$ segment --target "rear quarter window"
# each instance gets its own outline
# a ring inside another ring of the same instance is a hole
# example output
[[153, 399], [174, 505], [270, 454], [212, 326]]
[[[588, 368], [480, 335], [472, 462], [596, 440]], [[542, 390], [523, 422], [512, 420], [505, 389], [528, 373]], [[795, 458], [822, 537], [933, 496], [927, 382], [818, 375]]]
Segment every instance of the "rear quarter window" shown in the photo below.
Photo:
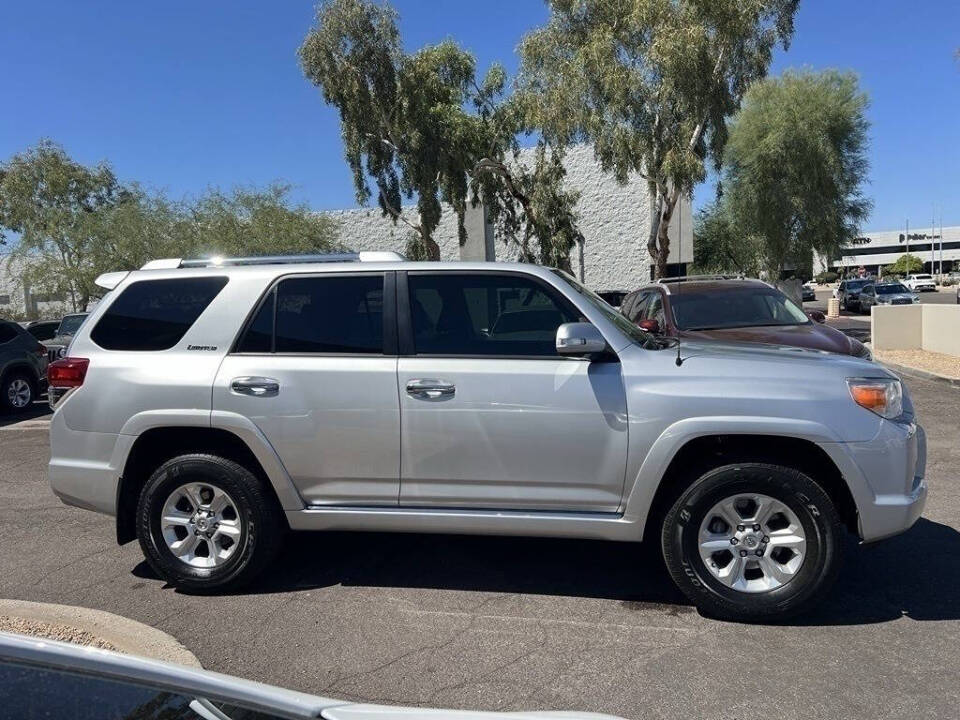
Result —
[[12, 325], [0, 322], [0, 345], [8, 343], [17, 337], [18, 333]]
[[129, 284], [109, 307], [91, 332], [91, 339], [99, 346], [107, 350], [150, 351], [166, 350], [176, 345], [227, 283], [227, 277], [197, 277], [139, 281]]

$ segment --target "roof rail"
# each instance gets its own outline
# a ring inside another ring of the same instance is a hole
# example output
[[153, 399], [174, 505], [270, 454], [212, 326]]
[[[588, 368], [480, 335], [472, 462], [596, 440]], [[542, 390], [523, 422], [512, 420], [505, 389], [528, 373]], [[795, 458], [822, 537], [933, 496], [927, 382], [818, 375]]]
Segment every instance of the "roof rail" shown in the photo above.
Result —
[[407, 260], [401, 253], [390, 251], [362, 251], [360, 252], [330, 253], [295, 255], [259, 256], [230, 258], [215, 256], [205, 258], [187, 259], [175, 258], [152, 260], [142, 266], [142, 270], [213, 267], [288, 264], [301, 264], [347, 262], [393, 262]]
[[667, 283], [691, 281], [712, 280], [741, 280], [746, 278], [743, 274], [705, 274], [703, 275], [694, 275], [667, 277], [658, 279], [657, 283]]

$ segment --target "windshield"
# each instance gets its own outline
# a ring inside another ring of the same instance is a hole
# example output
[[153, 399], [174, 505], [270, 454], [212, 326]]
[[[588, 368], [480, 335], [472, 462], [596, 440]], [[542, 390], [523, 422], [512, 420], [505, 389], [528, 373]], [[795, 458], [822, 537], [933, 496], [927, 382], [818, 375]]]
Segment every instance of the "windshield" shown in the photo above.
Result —
[[597, 294], [584, 286], [572, 276], [562, 270], [551, 268], [552, 272], [562, 278], [577, 292], [592, 305], [601, 312], [623, 333], [639, 344], [645, 344], [653, 340], [653, 336], [631, 322]]
[[871, 282], [870, 280], [857, 280], [855, 281], [848, 281], [846, 286], [848, 290], [860, 290]]
[[64, 317], [61, 322], [57, 332], [58, 335], [74, 335], [80, 327], [87, 316], [84, 314], [82, 315], [69, 315]]
[[878, 285], [875, 288], [876, 294], [881, 295], [904, 293], [909, 293], [910, 291], [903, 285], [899, 283], [894, 284]]
[[701, 330], [748, 327], [808, 324], [810, 320], [801, 309], [782, 293], [772, 288], [749, 288], [707, 292], [687, 291], [671, 294], [671, 306], [676, 326], [681, 330]]
[[915, 279], [922, 280], [931, 280], [932, 276], [928, 274], [919, 274], [914, 276]]

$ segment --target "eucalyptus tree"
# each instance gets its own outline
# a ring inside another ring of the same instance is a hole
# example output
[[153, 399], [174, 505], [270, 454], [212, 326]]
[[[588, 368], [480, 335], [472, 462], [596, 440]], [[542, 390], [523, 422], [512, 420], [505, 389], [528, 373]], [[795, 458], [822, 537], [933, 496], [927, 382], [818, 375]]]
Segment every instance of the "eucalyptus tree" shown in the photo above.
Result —
[[576, 141], [590, 141], [602, 166], [624, 183], [631, 172], [639, 173], [648, 183], [652, 221], [647, 246], [657, 277], [665, 273], [669, 250], [668, 228], [678, 201], [704, 179], [708, 160], [718, 163], [727, 135], [725, 120], [737, 109], [749, 84], [766, 75], [774, 46], [789, 44], [798, 0], [548, 0], [551, 12], [547, 24], [529, 34], [521, 43], [520, 89], [533, 114], [529, 122], [543, 129], [545, 139], [560, 146]]
[[[389, 5], [363, 0], [328, 0], [318, 5], [316, 22], [298, 51], [303, 74], [321, 90], [325, 101], [338, 109], [346, 159], [352, 173], [358, 203], [365, 204], [375, 195], [382, 212], [411, 229], [415, 241], [407, 252], [417, 257], [439, 259], [439, 248], [434, 237], [446, 202], [456, 213], [460, 242], [465, 241], [464, 215], [468, 205], [482, 201], [500, 236], [517, 244], [521, 258], [569, 267], [569, 251], [579, 237], [574, 209], [578, 195], [563, 187], [562, 150], [543, 145], [536, 151], [532, 167], [520, 162], [519, 134], [530, 131], [525, 107], [506, 96], [506, 73], [496, 64], [478, 80], [475, 57], [449, 40], [409, 53], [403, 49], [395, 12]], [[415, 200], [416, 215], [403, 212], [403, 199]]]

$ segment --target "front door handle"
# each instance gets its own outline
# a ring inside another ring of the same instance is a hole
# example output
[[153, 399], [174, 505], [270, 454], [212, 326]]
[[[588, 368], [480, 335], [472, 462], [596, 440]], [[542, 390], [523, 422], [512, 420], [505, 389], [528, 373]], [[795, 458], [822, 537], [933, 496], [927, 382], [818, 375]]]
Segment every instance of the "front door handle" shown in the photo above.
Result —
[[433, 379], [414, 379], [407, 382], [406, 387], [407, 394], [418, 399], [438, 399], [448, 397], [452, 397], [455, 393], [455, 385], [445, 381]]
[[254, 376], [234, 378], [231, 383], [231, 390], [236, 393], [256, 397], [270, 397], [278, 395], [280, 386], [279, 382], [273, 378]]

